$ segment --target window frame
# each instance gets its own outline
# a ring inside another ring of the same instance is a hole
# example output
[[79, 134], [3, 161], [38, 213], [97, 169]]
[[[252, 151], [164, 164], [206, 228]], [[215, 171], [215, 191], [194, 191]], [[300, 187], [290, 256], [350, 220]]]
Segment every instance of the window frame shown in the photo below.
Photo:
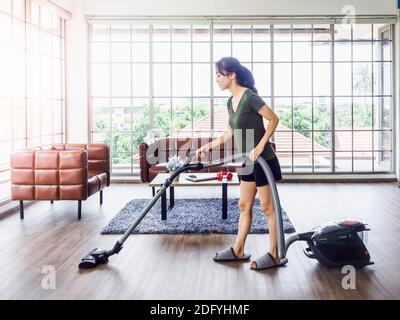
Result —
[[[292, 175], [301, 175], [305, 173], [316, 175], [365, 174], [372, 174], [395, 173], [395, 160], [394, 162], [396, 141], [395, 132], [396, 130], [393, 116], [394, 110], [394, 82], [392, 78], [390, 87], [391, 93], [389, 97], [391, 101], [391, 115], [392, 147], [390, 151], [391, 155], [391, 170], [387, 171], [354, 171], [354, 159], [352, 155], [352, 171], [335, 171], [335, 155], [338, 151], [335, 150], [335, 128], [334, 110], [335, 103], [334, 80], [335, 72], [334, 47], [335, 41], [334, 36], [334, 24], [339, 22], [337, 17], [329, 21], [318, 18], [301, 21], [301, 24], [330, 24], [331, 38], [329, 41], [331, 44], [331, 59], [325, 62], [331, 66], [331, 90], [330, 95], [326, 97], [331, 100], [331, 130], [324, 130], [331, 133], [331, 148], [330, 152], [331, 162], [331, 167], [330, 171], [314, 171], [314, 156], [312, 156], [312, 171], [298, 172], [294, 171], [294, 141], [293, 137], [294, 129], [292, 129], [292, 145], [291, 156], [292, 162], [291, 171], [283, 172]], [[214, 26], [231, 23], [231, 33], [230, 42], [232, 55], [233, 45], [232, 34], [233, 30], [232, 25], [245, 24], [250, 24], [252, 29], [255, 25], [260, 24], [264, 25], [268, 24], [268, 20], [246, 19], [241, 20], [225, 18], [216, 19], [212, 17], [205, 17], [204, 20], [200, 20], [203, 24], [210, 26], [210, 98], [210, 122], [211, 120], [210, 132], [214, 134], [215, 126], [214, 128], [215, 99], [227, 98], [224, 96], [218, 96], [214, 94], [213, 77], [213, 49], [214, 45], [213, 34]], [[269, 63], [271, 67], [270, 81], [271, 91], [271, 96], [267, 97], [271, 100], [271, 106], [274, 110], [276, 97], [274, 93], [274, 63], [274, 41], [273, 37], [275, 24], [270, 24], [271, 39], [270, 40], [270, 59]], [[189, 18], [184, 21], [171, 17], [171, 19], [164, 18], [159, 20], [152, 18], [145, 21], [151, 25], [165, 23], [171, 26], [179, 23], [186, 24], [190, 24], [192, 29], [196, 25], [200, 23], [195, 17], [192, 21]], [[390, 42], [392, 52], [394, 46], [394, 22], [393, 17], [388, 17], [384, 18], [359, 20], [361, 19], [356, 20], [367, 23], [371, 23], [371, 30], [374, 24], [381, 23], [389, 23], [387, 27], [390, 32]], [[129, 19], [123, 18], [116, 20], [99, 17], [93, 17], [88, 19], [88, 26], [97, 23], [111, 23], [117, 21], [117, 23], [135, 24], [139, 24], [143, 22], [140, 18], [135, 18]], [[285, 21], [280, 21], [279, 24], [288, 22], [293, 30], [293, 25], [296, 25], [296, 18], [290, 18]], [[395, 65], [395, 57], [393, 53], [390, 61], [392, 73]], [[199, 98], [191, 95], [191, 117], [193, 118], [193, 99]], [[150, 125], [154, 127], [154, 115], [150, 110]], [[372, 170], [374, 170], [374, 149], [367, 151], [372, 153]], [[150, 109], [154, 108], [153, 101], [154, 97], [151, 93], [150, 98]], [[293, 111], [293, 85], [291, 89], [292, 93], [288, 98], [292, 100], [292, 113]], [[290, 65], [293, 71], [293, 51], [292, 49]], [[90, 137], [92, 137], [92, 119], [89, 123], [90, 133]], [[318, 151], [314, 151], [314, 143], [312, 143], [312, 155], [319, 154]], [[310, 98], [313, 105], [315, 97], [312, 92]], [[312, 56], [310, 62], [312, 69], [315, 63]], [[192, 55], [191, 66], [198, 63], [193, 60], [193, 53]], [[92, 109], [89, 102], [89, 114], [92, 114]], [[375, 40], [371, 39], [372, 51]], [[251, 65], [255, 64], [252, 53]], [[374, 104], [375, 95], [372, 93], [372, 100]], [[311, 70], [311, 80], [315, 79]], [[170, 96], [171, 102], [174, 97], [171, 92]], [[293, 39], [290, 40], [291, 46], [293, 48]], [[309, 43], [313, 44], [313, 35]], [[375, 132], [375, 128], [371, 128], [371, 133]], [[152, 65], [152, 60], [150, 59], [148, 64]], [[173, 63], [170, 56], [170, 66]], [[150, 82], [152, 82], [152, 75], [150, 75]], [[191, 124], [193, 133], [193, 119]], [[350, 153], [354, 154], [354, 147]], [[134, 169], [131, 166], [131, 175]], [[311, 84], [311, 89], [313, 92], [313, 84]], [[192, 83], [192, 94], [193, 92], [193, 81]], [[353, 99], [353, 92], [350, 97]], [[252, 38], [250, 43], [254, 43]], [[353, 38], [349, 41], [353, 43]], [[150, 43], [150, 52], [152, 47]], [[372, 57], [372, 66], [374, 61]], [[353, 58], [350, 63], [353, 64]], [[374, 143], [371, 144], [373, 149]], [[191, 42], [193, 46], [193, 38]], [[253, 45], [250, 49], [253, 50]], [[371, 137], [374, 138], [374, 133]], [[172, 43], [170, 38], [170, 45]], [[314, 125], [312, 120], [312, 127]]]

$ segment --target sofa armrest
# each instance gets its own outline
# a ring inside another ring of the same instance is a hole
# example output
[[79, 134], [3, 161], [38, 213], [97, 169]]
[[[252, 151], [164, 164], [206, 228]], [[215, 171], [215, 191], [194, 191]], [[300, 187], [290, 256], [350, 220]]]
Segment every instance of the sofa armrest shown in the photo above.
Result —
[[111, 185], [110, 184], [110, 173], [111, 169], [110, 158], [110, 149], [108, 145], [101, 143], [96, 144], [88, 144], [86, 147], [88, 154], [88, 168], [89, 172], [97, 174], [102, 173], [106, 173], [107, 177], [107, 186]]
[[142, 182], [149, 182], [149, 173], [150, 165], [148, 161], [147, 160], [147, 152], [149, 148], [148, 144], [144, 142], [143, 142], [139, 144], [139, 156], [140, 174], [140, 178]]

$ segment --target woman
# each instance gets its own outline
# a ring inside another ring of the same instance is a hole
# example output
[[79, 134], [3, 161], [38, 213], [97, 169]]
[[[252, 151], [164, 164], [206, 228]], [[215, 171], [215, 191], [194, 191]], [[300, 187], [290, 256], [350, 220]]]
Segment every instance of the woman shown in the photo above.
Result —
[[[267, 161], [274, 175], [276, 181], [281, 180], [281, 172], [278, 159], [269, 142], [280, 120], [276, 115], [257, 94], [252, 73], [236, 59], [232, 57], [224, 57], [216, 63], [216, 80], [222, 91], [227, 89], [232, 93], [227, 104], [229, 116], [229, 123], [227, 131], [220, 137], [204, 145], [196, 151], [197, 158], [202, 158], [206, 152], [230, 140], [234, 134], [236, 143], [243, 141], [237, 146], [241, 153], [249, 153], [249, 157], [253, 162], [261, 156]], [[240, 196], [239, 203], [240, 215], [238, 233], [235, 243], [232, 247], [217, 253], [214, 258], [215, 261], [245, 261], [250, 259], [250, 254], [245, 254], [244, 249], [246, 238], [251, 226], [252, 216], [252, 208], [257, 191], [260, 199], [260, 205], [268, 220], [269, 228], [270, 248], [268, 252], [250, 263], [250, 269], [265, 269], [280, 266], [287, 263], [287, 259], [280, 259], [278, 255], [276, 225], [271, 193], [266, 176], [258, 163], [256, 163], [251, 174], [245, 175], [239, 175], [240, 185]], [[254, 141], [253, 148], [249, 151], [244, 140], [246, 129], [254, 130]], [[269, 121], [267, 128], [263, 125], [263, 117]]]

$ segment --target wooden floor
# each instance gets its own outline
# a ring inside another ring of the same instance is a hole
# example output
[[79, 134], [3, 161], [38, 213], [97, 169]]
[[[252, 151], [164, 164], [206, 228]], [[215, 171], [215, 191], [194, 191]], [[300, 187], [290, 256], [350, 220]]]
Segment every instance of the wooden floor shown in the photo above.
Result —
[[[103, 207], [98, 206], [98, 194], [82, 204], [82, 221], [76, 219], [77, 202], [38, 202], [26, 208], [24, 221], [20, 221], [18, 213], [13, 213], [0, 220], [0, 299], [326, 299], [400, 299], [400, 190], [395, 183], [284, 183], [279, 185], [281, 202], [298, 231], [306, 231], [324, 222], [343, 217], [353, 217], [369, 223], [370, 229], [368, 246], [375, 265], [356, 271], [356, 290], [343, 290], [342, 279], [345, 275], [339, 270], [328, 269], [305, 257], [302, 251], [304, 244], [298, 243], [293, 245], [288, 252], [289, 263], [283, 268], [259, 272], [248, 270], [249, 263], [216, 264], [211, 259], [216, 251], [231, 245], [234, 240], [234, 235], [131, 235], [121, 253], [111, 258], [110, 263], [95, 270], [79, 272], [77, 266], [82, 256], [95, 247], [109, 249], [119, 236], [100, 235], [101, 228], [132, 198], [151, 197], [151, 190], [147, 185], [133, 184], [114, 184], [105, 191]], [[220, 197], [220, 189], [200, 188], [196, 190], [189, 188], [176, 188], [176, 198], [195, 197]], [[249, 235], [246, 250], [256, 257], [266, 252], [268, 242], [266, 235]], [[55, 266], [56, 274], [56, 290], [46, 290], [42, 288], [43, 268], [47, 265]], [[229, 197], [238, 196], [238, 188], [229, 189]]]

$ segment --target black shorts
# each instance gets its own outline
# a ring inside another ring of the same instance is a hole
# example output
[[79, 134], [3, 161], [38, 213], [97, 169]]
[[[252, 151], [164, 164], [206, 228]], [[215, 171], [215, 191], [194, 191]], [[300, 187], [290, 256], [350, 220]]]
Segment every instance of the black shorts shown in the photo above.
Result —
[[[267, 178], [263, 170], [260, 165], [261, 164], [256, 163], [255, 165], [254, 163], [254, 168], [252, 173], [248, 175], [238, 175], [240, 181], [244, 181], [249, 182], [255, 181], [257, 187], [263, 186], [268, 184]], [[278, 158], [274, 157], [273, 159], [267, 160], [267, 162], [274, 176], [276, 182], [282, 179], [281, 170]]]

